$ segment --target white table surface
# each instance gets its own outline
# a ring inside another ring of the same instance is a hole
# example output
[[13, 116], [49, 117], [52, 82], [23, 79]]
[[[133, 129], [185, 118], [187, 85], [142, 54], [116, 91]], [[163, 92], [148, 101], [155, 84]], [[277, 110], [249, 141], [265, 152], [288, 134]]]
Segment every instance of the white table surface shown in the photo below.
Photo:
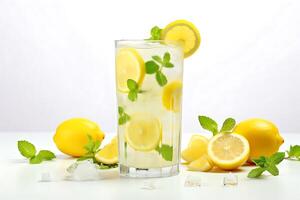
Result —
[[[53, 179], [59, 179], [59, 175], [65, 173], [65, 168], [74, 161], [61, 154], [56, 148], [52, 141], [52, 137], [53, 133], [22, 133], [2, 132], [0, 135], [0, 200], [8, 200], [12, 199], [19, 200], [37, 200], [60, 199], [97, 199], [101, 200], [106, 199], [113, 200], [117, 199], [126, 200], [141, 199], [139, 200], [156, 199], [172, 200], [179, 199], [183, 199], [190, 200], [194, 199], [201, 200], [211, 199], [226, 200], [240, 199], [247, 200], [268, 199], [272, 200], [279, 199], [300, 199], [300, 161], [291, 161], [285, 160], [279, 165], [280, 175], [276, 177], [267, 175], [260, 179], [248, 179], [246, 176], [251, 167], [243, 167], [240, 171], [234, 172], [238, 177], [240, 183], [236, 186], [223, 186], [222, 181], [225, 173], [207, 173], [186, 171], [184, 166], [181, 166], [181, 173], [177, 176], [165, 178], [143, 179], [138, 179], [120, 178], [117, 170], [113, 170], [109, 171], [109, 178], [96, 181], [84, 181], [79, 182], [58, 180], [54, 182], [40, 182], [41, 173], [46, 171], [51, 173]], [[58, 156], [56, 160], [37, 165], [29, 165], [26, 160], [22, 158], [17, 149], [16, 142], [22, 139], [28, 140], [36, 145], [37, 149], [43, 148], [54, 151]], [[282, 134], [285, 140], [285, 144], [281, 148], [282, 151], [286, 150], [290, 144], [300, 144], [300, 134]], [[201, 179], [202, 186], [195, 188], [184, 187], [184, 183], [187, 176], [199, 176]], [[142, 189], [143, 185], [151, 182], [155, 186], [155, 190], [148, 190]], [[191, 134], [183, 134], [182, 146], [186, 146]], [[106, 143], [114, 134], [107, 134]]]

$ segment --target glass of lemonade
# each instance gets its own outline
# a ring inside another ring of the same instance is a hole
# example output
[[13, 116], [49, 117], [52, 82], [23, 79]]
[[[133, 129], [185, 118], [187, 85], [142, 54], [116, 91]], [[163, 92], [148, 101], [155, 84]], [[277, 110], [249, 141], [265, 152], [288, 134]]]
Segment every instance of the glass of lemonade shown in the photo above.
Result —
[[175, 175], [179, 173], [181, 131], [181, 113], [182, 91], [183, 65], [183, 51], [181, 45], [174, 41], [130, 40], [118, 40], [116, 43], [116, 81], [118, 112], [118, 138], [119, 158], [120, 172], [121, 176], [134, 177], [162, 177]]

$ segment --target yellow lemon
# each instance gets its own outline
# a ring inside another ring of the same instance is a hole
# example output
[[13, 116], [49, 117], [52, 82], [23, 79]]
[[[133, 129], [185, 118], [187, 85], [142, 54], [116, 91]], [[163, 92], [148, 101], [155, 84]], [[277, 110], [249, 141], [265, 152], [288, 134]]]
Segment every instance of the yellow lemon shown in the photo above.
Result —
[[172, 40], [181, 42], [183, 46], [184, 56], [185, 58], [191, 55], [199, 48], [201, 41], [200, 33], [194, 24], [186, 20], [177, 20], [173, 22], [172, 22], [165, 27], [162, 31], [161, 38], [163, 40]]
[[140, 54], [138, 53], [136, 49], [132, 48], [121, 48], [117, 50], [116, 57], [116, 75], [117, 87], [119, 91], [124, 92], [129, 92], [129, 90], [127, 86], [127, 79], [131, 79], [137, 82], [138, 85], [141, 85], [144, 79], [145, 73], [145, 66], [144, 61]]
[[130, 116], [130, 120], [126, 125], [125, 135], [125, 139], [129, 145], [129, 146], [138, 151], [150, 151], [155, 149], [158, 145], [161, 139], [162, 131], [161, 123], [160, 122], [158, 118], [149, 113], [135, 113]]
[[65, 121], [58, 126], [56, 130], [56, 132], [53, 138], [56, 145], [59, 150], [64, 153], [68, 155], [76, 157], [82, 156], [87, 152], [84, 148], [88, 141], [88, 135], [89, 135], [94, 139], [92, 140], [97, 140], [101, 142], [104, 138], [104, 134], [96, 123], [91, 121], [87, 119], [79, 118], [74, 118]]
[[279, 148], [284, 142], [283, 138], [281, 137], [277, 127], [271, 122], [263, 119], [249, 119], [239, 123], [234, 129], [234, 131], [238, 134], [243, 135], [248, 141], [250, 145], [250, 155], [249, 159], [252, 159], [257, 158], [261, 156], [270, 156], [278, 151]]
[[205, 154], [203, 155], [199, 158], [193, 161], [187, 165], [187, 168], [192, 171], [200, 171], [205, 172], [210, 171], [213, 167], [214, 166], [212, 162], [208, 156], [208, 155]]
[[182, 151], [181, 155], [182, 159], [183, 159], [188, 162], [191, 162], [199, 158], [205, 154], [207, 153], [207, 146], [209, 141], [206, 137], [199, 135], [193, 135], [191, 138], [187, 148], [186, 149]]
[[209, 141], [208, 146], [208, 154], [213, 163], [217, 166], [222, 169], [228, 170], [232, 170], [237, 168], [242, 165], [246, 162], [249, 156], [250, 150], [249, 144], [246, 138], [238, 134], [232, 133], [233, 134], [227, 133], [221, 134], [221, 133], [216, 135]]
[[163, 106], [168, 110], [176, 112], [179, 112], [181, 107], [182, 88], [182, 82], [178, 80], [177, 80], [168, 84], [163, 88], [162, 99]]
[[100, 150], [95, 154], [95, 159], [99, 162], [101, 162], [105, 164], [114, 164], [118, 162], [118, 146], [116, 138], [114, 138], [110, 143], [106, 145]]

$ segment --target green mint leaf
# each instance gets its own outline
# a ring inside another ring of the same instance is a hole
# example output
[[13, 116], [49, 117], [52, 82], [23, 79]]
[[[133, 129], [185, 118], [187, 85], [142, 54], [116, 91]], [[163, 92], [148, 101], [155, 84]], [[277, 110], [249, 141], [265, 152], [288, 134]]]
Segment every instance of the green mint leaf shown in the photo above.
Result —
[[124, 108], [120, 106], [119, 105], [118, 110], [119, 115], [122, 115], [124, 112]]
[[283, 152], [278, 152], [274, 154], [267, 159], [269, 162], [276, 165], [283, 161], [283, 160], [285, 157], [285, 153]]
[[18, 144], [17, 142], [18, 149], [22, 156], [27, 157], [25, 158], [30, 158], [34, 157], [36, 153], [36, 149], [34, 145], [27, 141], [23, 140], [22, 141], [18, 141]]
[[296, 145], [292, 146], [291, 144], [289, 151], [287, 151], [288, 157], [289, 158], [296, 159], [300, 160], [300, 145]]
[[97, 152], [97, 151], [99, 148], [101, 144], [102, 143], [98, 140], [97, 139], [94, 143], [93, 152]]
[[127, 86], [130, 91], [134, 90], [138, 90], [138, 86], [137, 82], [132, 79], [128, 79], [127, 82]]
[[44, 160], [38, 156], [33, 156], [35, 157], [30, 158], [29, 163], [32, 164], [39, 164]]
[[128, 99], [132, 101], [138, 100], [137, 99], [137, 92], [133, 90], [129, 92], [128, 95]]
[[160, 66], [153, 61], [148, 61], [145, 63], [146, 69], [146, 73], [149, 74], [153, 74], [158, 71], [159, 67]]
[[161, 34], [162, 28], [161, 30], [158, 26], [154, 26], [151, 30], [151, 38], [149, 39], [154, 40], [160, 40]]
[[258, 166], [262, 167], [263, 169], [265, 167], [267, 162], [266, 157], [262, 156], [261, 157], [257, 159], [253, 159], [252, 161]]
[[169, 63], [165, 63], [164, 66], [165, 67], [169, 68], [173, 68], [174, 66], [172, 63], [168, 62]]
[[220, 132], [224, 132], [231, 131], [234, 127], [236, 123], [236, 121], [232, 118], [227, 118], [223, 123], [222, 127], [220, 131]]
[[170, 59], [171, 57], [169, 52], [166, 52], [163, 57], [163, 63], [165, 64], [170, 62]]
[[163, 62], [161, 58], [162, 57], [155, 55], [157, 56], [152, 56], [152, 59], [161, 64], [163, 64]]
[[266, 169], [268, 172], [274, 176], [275, 176], [279, 175], [279, 171], [275, 164], [271, 165], [269, 165]]
[[121, 125], [125, 124], [126, 122], [130, 120], [130, 116], [128, 114], [124, 113], [120, 118], [119, 116], [118, 124]]
[[162, 86], [166, 85], [167, 83], [167, 79], [165, 75], [160, 71], [157, 71], [156, 74], [156, 79], [159, 85]]
[[172, 161], [173, 157], [173, 147], [165, 144], [162, 144], [161, 147], [157, 146], [155, 150], [158, 151], [159, 155], [160, 153], [164, 159], [164, 160], [168, 161]]
[[87, 137], [88, 137], [88, 141], [86, 145], [84, 147], [87, 152], [88, 153], [93, 152], [94, 144], [94, 142], [92, 136], [88, 134]]
[[262, 175], [262, 173], [266, 170], [263, 168], [260, 167], [256, 168], [250, 171], [247, 176], [249, 178], [256, 178]]
[[55, 158], [56, 157], [54, 153], [48, 150], [40, 150], [36, 157], [39, 157], [39, 159], [44, 160], [51, 160]]
[[205, 129], [213, 133], [213, 135], [219, 134], [218, 133], [218, 124], [212, 119], [206, 116], [198, 116], [198, 118], [199, 122], [203, 129]]

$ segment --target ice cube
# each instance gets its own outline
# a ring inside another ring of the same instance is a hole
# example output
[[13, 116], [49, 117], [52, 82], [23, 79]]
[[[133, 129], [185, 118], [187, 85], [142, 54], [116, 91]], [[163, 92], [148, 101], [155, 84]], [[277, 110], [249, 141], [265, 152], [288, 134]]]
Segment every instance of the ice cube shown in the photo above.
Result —
[[49, 172], [42, 172], [41, 175], [40, 182], [48, 182], [52, 181], [51, 176]]
[[66, 178], [69, 180], [83, 181], [94, 180], [100, 179], [101, 177], [99, 174], [99, 170], [97, 165], [92, 162], [94, 161], [90, 160], [86, 160], [84, 161], [80, 161], [73, 164], [67, 168], [67, 170], [70, 174], [71, 175]]
[[185, 180], [184, 186], [187, 187], [200, 187], [201, 185], [201, 178], [200, 176], [192, 175], [188, 175]]
[[143, 185], [141, 187], [141, 189], [149, 190], [153, 190], [156, 189], [156, 188], [153, 182], [151, 181], [147, 181], [143, 182]]
[[223, 185], [226, 186], [233, 186], [238, 185], [238, 176], [233, 174], [230, 172], [223, 178]]

